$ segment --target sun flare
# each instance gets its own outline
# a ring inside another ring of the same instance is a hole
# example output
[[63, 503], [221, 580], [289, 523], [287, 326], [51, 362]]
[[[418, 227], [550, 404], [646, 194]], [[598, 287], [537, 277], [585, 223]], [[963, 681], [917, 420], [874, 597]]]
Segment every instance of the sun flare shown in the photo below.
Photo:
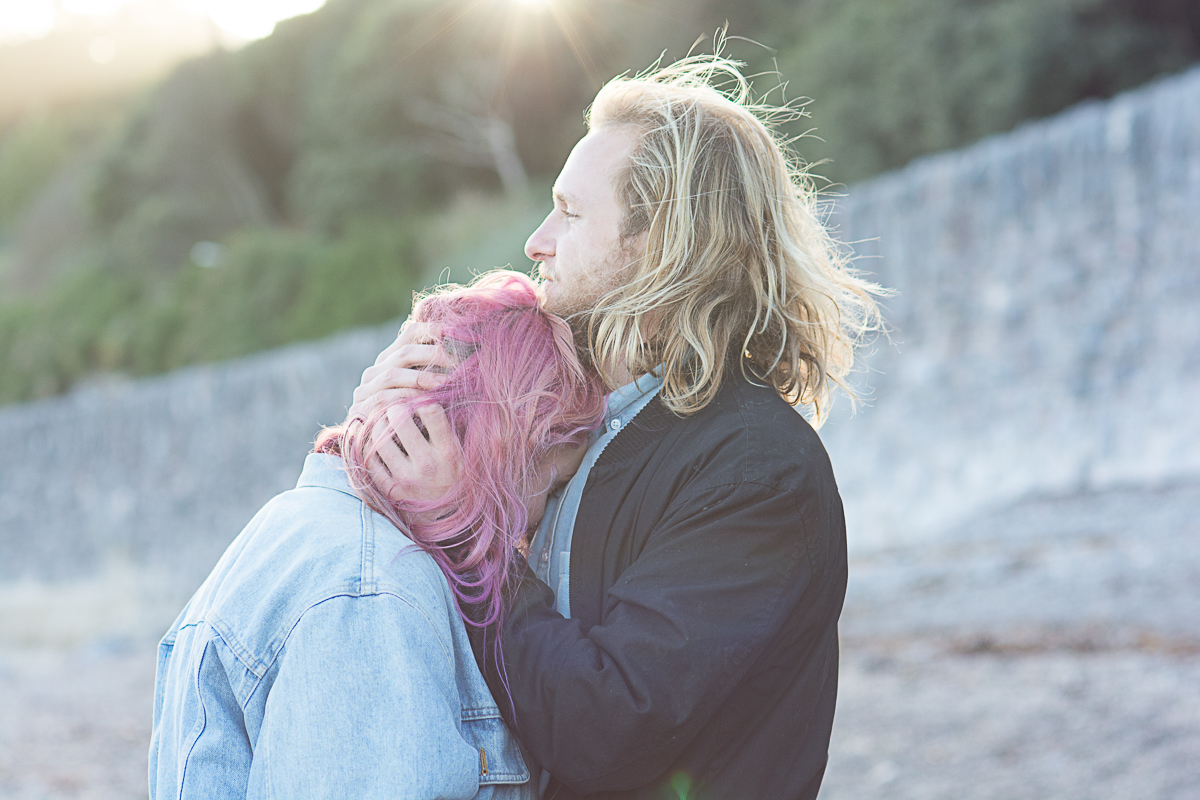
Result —
[[[148, 5], [148, 0], [0, 0], [0, 44], [40, 38], [50, 33], [60, 21], [72, 16], [99, 18], [112, 17], [131, 5]], [[207, 16], [217, 26], [243, 40], [251, 40], [270, 35], [277, 21], [317, 10], [326, 0], [211, 0], [168, 0], [172, 4], [196, 15]], [[545, 4], [546, 0], [530, 0], [530, 4]]]

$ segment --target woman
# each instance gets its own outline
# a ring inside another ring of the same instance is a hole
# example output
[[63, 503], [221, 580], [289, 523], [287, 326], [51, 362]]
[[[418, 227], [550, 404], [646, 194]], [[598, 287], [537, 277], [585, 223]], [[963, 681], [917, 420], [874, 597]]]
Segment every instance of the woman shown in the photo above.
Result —
[[[531, 281], [515, 273], [494, 273], [466, 288], [452, 287], [417, 301], [412, 318], [439, 332], [440, 345], [456, 362], [444, 383], [424, 396], [397, 400], [320, 435], [295, 489], [271, 499], [233, 543], [160, 644], [149, 768], [151, 798], [535, 797], [520, 748], [503, 723], [471, 653], [463, 618], [489, 624], [503, 616], [507, 566], [542, 511], [546, 492], [577, 469], [586, 433], [603, 419], [603, 392], [580, 368], [566, 324], [540, 310]], [[442, 498], [432, 501], [382, 495], [372, 478], [381, 448], [405, 448], [430, 445], [455, 448], [461, 477]]]

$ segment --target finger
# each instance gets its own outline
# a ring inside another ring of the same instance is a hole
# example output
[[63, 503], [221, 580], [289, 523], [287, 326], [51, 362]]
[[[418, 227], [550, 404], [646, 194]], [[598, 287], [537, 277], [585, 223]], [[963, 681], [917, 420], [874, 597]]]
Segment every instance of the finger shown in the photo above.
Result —
[[400, 368], [421, 368], [431, 365], [445, 367], [449, 362], [443, 350], [438, 345], [418, 344], [407, 344], [390, 351], [384, 351], [374, 364], [364, 370], [362, 384], [391, 369]]
[[366, 466], [370, 479], [378, 490], [390, 499], [390, 487], [394, 482], [394, 477], [384, 461], [377, 454], [367, 461]]
[[451, 367], [453, 364], [440, 344], [432, 343], [409, 343], [397, 348], [384, 360], [375, 365], [376, 369], [391, 367], [404, 367], [413, 368], [431, 366]]
[[[375, 419], [368, 437], [365, 442], [364, 453], [379, 453], [389, 446], [399, 448], [399, 442], [395, 439], [391, 423], [386, 413]], [[406, 453], [402, 451], [398, 454], [402, 457], [406, 457]], [[385, 458], [385, 464], [392, 457]], [[393, 464], [388, 464], [390, 470]]]
[[398, 484], [392, 472], [387, 465], [386, 461], [379, 455], [375, 455], [366, 463], [366, 468], [371, 481], [377, 490], [390, 502], [395, 503], [401, 495]]
[[398, 405], [388, 408], [387, 417], [390, 424], [390, 428], [399, 445], [407, 454], [409, 468], [421, 471], [421, 465], [430, 459], [432, 447], [416, 424], [413, 415], [413, 409], [406, 405]]
[[432, 448], [443, 454], [449, 454], [454, 452], [454, 439], [450, 424], [443, 408], [435, 403], [428, 403], [417, 408], [415, 412], [420, 419], [428, 436], [428, 440]]
[[365, 419], [377, 407], [387, 405], [391, 403], [422, 395], [421, 391], [410, 389], [384, 389], [366, 397], [350, 406], [347, 417], [349, 419]]
[[[379, 353], [374, 363], [376, 365], [380, 364], [393, 354], [401, 347], [408, 343], [402, 337], [402, 335], [398, 335], [389, 346]], [[402, 327], [401, 334], [404, 331]]]
[[376, 360], [376, 364], [380, 363], [397, 350], [409, 344], [435, 344], [439, 338], [439, 327], [429, 323], [415, 322], [408, 318], [401, 326], [396, 337], [390, 345], [380, 353]]
[[440, 328], [426, 323], [411, 323], [407, 322], [401, 328], [395, 340], [383, 351], [378, 356], [375, 363], [380, 364], [398, 351], [411, 346], [424, 346], [435, 345], [439, 340]]
[[422, 369], [431, 366], [437, 367], [433, 374], [448, 372], [454, 366], [443, 349], [436, 345], [440, 330], [438, 326], [406, 320], [395, 340], [377, 356], [374, 364], [366, 369], [352, 395], [352, 405], [357, 405], [382, 389], [405, 388], [428, 391], [436, 387], [440, 382], [407, 375], [393, 370]]
[[404, 343], [425, 344], [434, 344], [440, 339], [441, 327], [431, 323], [406, 320], [399, 332], [398, 339]]
[[371, 367], [365, 372], [362, 381], [352, 394], [353, 403], [357, 404], [385, 390], [402, 389], [414, 392], [426, 392], [434, 390], [447, 380], [447, 376], [434, 372], [416, 369], [397, 367], [377, 368]]
[[393, 434], [393, 425], [385, 418], [381, 418], [372, 429], [371, 457], [367, 459], [367, 468], [376, 486], [390, 501], [395, 502], [403, 496], [402, 488], [406, 475], [411, 473], [410, 457], [397, 441]]
[[386, 358], [367, 368], [363, 373], [359, 386], [363, 386], [392, 371], [405, 369], [424, 370], [435, 367], [434, 374], [451, 371], [454, 363], [440, 346], [409, 344], [394, 351]]

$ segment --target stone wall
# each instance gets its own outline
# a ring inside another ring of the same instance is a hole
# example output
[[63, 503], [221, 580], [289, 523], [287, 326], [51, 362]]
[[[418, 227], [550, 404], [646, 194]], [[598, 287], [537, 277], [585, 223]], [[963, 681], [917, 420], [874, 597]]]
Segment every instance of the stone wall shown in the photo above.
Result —
[[963, 150], [942, 154], [851, 188], [835, 219], [845, 240], [855, 242], [861, 265], [898, 293], [887, 305], [895, 345], [880, 342], [867, 362], [874, 399], [853, 418], [838, 417], [823, 429], [847, 503], [853, 544], [861, 548], [935, 536], [971, 516], [1030, 495], [1071, 495], [1122, 486], [1163, 486], [1200, 477], [1200, 275], [1200, 70], [1193, 70], [1102, 103], [1088, 104]]
[[194, 589], [232, 539], [267, 498], [295, 485], [304, 457], [321, 425], [341, 422], [362, 372], [395, 336], [395, 323], [219, 364], [182, 370], [163, 377], [87, 388], [56, 399], [0, 410], [0, 440], [7, 444], [0, 465], [0, 580], [28, 577], [63, 579], [89, 576], [112, 565], [150, 565]]
[[[866, 362], [873, 399], [851, 419], [842, 411], [823, 429], [847, 504], [853, 548], [860, 551], [937, 536], [965, 519], [1032, 495], [1067, 495], [1124, 485], [1153, 486], [1189, 481], [1200, 474], [1200, 329], [1200, 73], [1194, 70], [1103, 103], [1083, 106], [966, 149], [930, 158], [853, 188], [833, 218], [846, 240], [855, 242], [861, 265], [899, 293], [887, 303], [894, 344], [880, 342]], [[153, 565], [190, 591], [257, 508], [272, 494], [292, 486], [318, 426], [340, 421], [360, 373], [395, 334], [393, 325], [153, 379], [86, 388], [67, 397], [0, 410], [0, 440], [7, 444], [0, 465], [0, 579], [85, 577], [114, 562]]]

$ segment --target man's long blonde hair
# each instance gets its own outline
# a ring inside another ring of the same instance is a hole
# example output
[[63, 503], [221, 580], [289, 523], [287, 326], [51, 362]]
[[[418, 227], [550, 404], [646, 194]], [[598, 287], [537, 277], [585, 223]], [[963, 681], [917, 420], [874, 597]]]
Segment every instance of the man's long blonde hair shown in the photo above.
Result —
[[627, 167], [617, 178], [617, 193], [627, 208], [621, 236], [626, 243], [646, 233], [646, 250], [631, 254], [630, 279], [601, 300], [589, 324], [588, 336], [597, 368], [621, 363], [635, 376], [665, 365], [664, 402], [675, 413], [687, 416], [713, 400], [729, 369], [739, 367], [748, 379], [772, 386], [790, 405], [805, 404], [817, 425], [825, 418], [834, 385], [850, 391], [844, 381], [863, 335], [883, 327], [875, 298], [883, 290], [857, 276], [845, 248], [830, 236], [809, 177], [774, 126], [785, 116], [795, 117], [795, 108], [754, 102], [740, 64], [719, 56], [693, 56], [643, 75], [613, 79], [598, 94], [586, 117], [590, 129], [632, 125], [639, 138]]

